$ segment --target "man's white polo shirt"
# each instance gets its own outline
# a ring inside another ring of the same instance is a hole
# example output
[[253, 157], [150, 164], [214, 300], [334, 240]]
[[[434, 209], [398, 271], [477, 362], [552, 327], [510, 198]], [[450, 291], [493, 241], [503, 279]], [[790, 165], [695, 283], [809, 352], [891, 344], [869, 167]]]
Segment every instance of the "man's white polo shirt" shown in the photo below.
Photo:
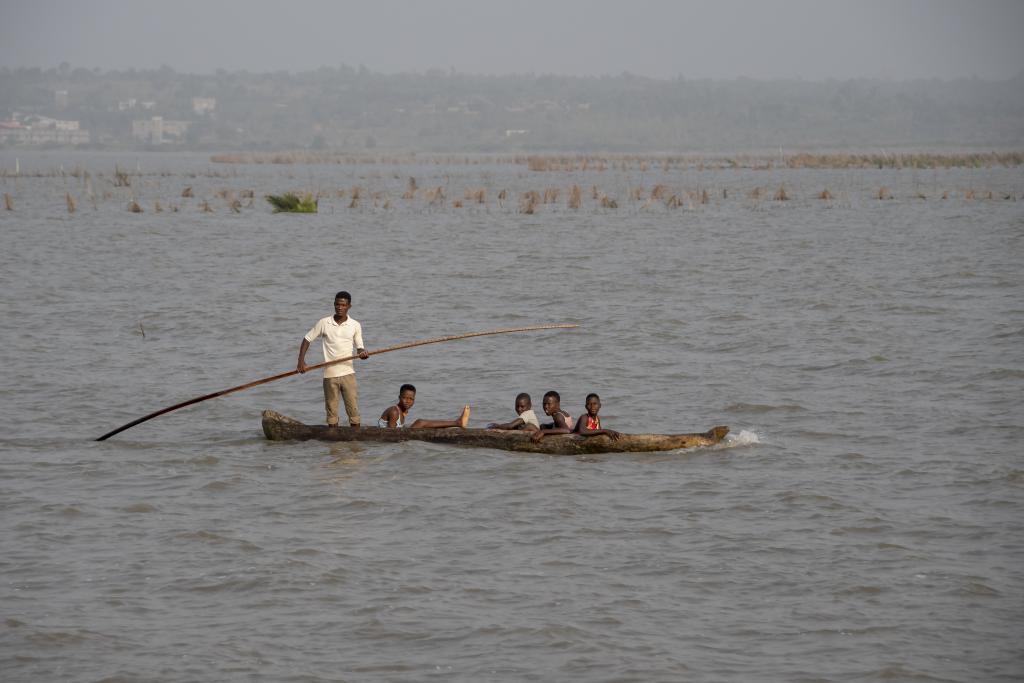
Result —
[[[332, 315], [319, 320], [305, 336], [306, 341], [311, 343], [318, 337], [322, 337], [324, 361], [328, 361], [349, 356], [355, 355], [356, 349], [364, 348], [360, 323], [349, 316], [343, 323], [338, 324]], [[338, 377], [354, 373], [353, 361], [351, 360], [324, 367], [324, 378]]]

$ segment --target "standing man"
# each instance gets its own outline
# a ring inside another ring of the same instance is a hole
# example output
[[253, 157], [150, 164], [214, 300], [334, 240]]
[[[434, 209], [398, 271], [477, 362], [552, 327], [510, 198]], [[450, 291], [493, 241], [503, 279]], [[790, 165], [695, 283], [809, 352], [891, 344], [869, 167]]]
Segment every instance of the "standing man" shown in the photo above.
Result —
[[[364, 349], [360, 322], [347, 316], [351, 305], [351, 295], [346, 291], [340, 291], [335, 295], [334, 304], [335, 315], [321, 318], [304, 337], [299, 348], [297, 369], [299, 373], [306, 373], [305, 355], [311, 342], [322, 336], [324, 361], [328, 361], [353, 355], [353, 348], [360, 359], [366, 359], [370, 356]], [[323, 389], [328, 427], [337, 427], [339, 420], [339, 396], [343, 401], [350, 426], [358, 428], [361, 422], [358, 406], [358, 394], [353, 362], [349, 360], [324, 367]]]

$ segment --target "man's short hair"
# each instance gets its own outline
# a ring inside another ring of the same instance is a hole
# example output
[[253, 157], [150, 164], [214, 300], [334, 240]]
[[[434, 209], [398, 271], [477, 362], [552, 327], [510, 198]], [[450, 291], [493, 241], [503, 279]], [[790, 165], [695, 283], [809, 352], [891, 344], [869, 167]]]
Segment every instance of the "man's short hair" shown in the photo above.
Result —
[[400, 388], [400, 395], [406, 391], [410, 391], [415, 394], [416, 392], [416, 387], [411, 384], [402, 384]]
[[529, 394], [525, 392], [520, 392], [515, 399], [515, 403], [524, 398], [527, 402], [532, 404], [532, 400]]
[[560, 402], [560, 394], [556, 391], [552, 390], [545, 393], [543, 398], [546, 399], [551, 397]]
[[600, 400], [599, 395], [595, 393], [591, 393], [586, 396], [585, 401], [586, 402], [587, 402], [592, 398], [594, 398]]
[[338, 292], [337, 292], [335, 296], [335, 300], [341, 299], [345, 299], [351, 303], [352, 302], [352, 298], [349, 292], [343, 290]]

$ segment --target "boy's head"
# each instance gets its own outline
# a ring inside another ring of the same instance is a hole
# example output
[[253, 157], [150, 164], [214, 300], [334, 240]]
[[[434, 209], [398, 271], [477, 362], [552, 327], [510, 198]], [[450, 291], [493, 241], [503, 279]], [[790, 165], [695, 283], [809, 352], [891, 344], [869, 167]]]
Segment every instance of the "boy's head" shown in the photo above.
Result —
[[543, 397], [542, 406], [545, 414], [550, 415], [560, 410], [560, 395], [555, 391], [547, 391]]
[[340, 291], [335, 295], [334, 304], [336, 315], [343, 317], [347, 315], [347, 313], [351, 306], [351, 295], [346, 291]]
[[599, 396], [595, 393], [591, 393], [586, 396], [585, 403], [587, 412], [591, 415], [596, 415], [600, 409], [601, 403]]
[[398, 404], [404, 412], [408, 412], [415, 402], [416, 390], [415, 386], [408, 384], [403, 384], [400, 388]]
[[532, 409], [532, 403], [530, 395], [524, 392], [517, 395], [515, 399], [515, 410], [517, 414], [521, 414], [526, 411]]

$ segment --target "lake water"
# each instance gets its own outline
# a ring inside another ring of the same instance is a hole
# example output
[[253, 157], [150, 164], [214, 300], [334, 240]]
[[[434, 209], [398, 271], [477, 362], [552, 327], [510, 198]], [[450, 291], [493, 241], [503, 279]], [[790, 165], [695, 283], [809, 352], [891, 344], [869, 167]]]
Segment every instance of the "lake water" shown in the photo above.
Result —
[[[0, 674], [5, 681], [1010, 681], [1024, 678], [1024, 202], [1024, 171], [1018, 168], [930, 170], [638, 169], [538, 173], [512, 163], [393, 162], [353, 165], [215, 165], [206, 156], [4, 151], [0, 183], [14, 210], [1, 211], [0, 408], [7, 421], [0, 442]], [[310, 423], [323, 420], [319, 373], [293, 377], [156, 418], [101, 443], [94, 437], [161, 407], [294, 368], [300, 338], [330, 307], [336, 290], [348, 289], [369, 350], [440, 335], [545, 323], [578, 323], [577, 330], [484, 337], [381, 355], [356, 364], [364, 422], [374, 421], [406, 381], [419, 386], [413, 417], [451, 418], [468, 401], [474, 426], [511, 418], [514, 394], [557, 389], [575, 416], [589, 391], [601, 393], [605, 426], [632, 432], [688, 432], [728, 423], [733, 437], [721, 448], [581, 460], [424, 444], [270, 443], [261, 435], [259, 412], [268, 407]], [[317, 215], [273, 215], [261, 195], [289, 190], [323, 192]], [[661, 184], [681, 198], [681, 207], [630, 199], [630, 190]], [[519, 212], [523, 191], [560, 188], [558, 201]], [[469, 188], [486, 188], [485, 202], [451, 206]], [[581, 209], [565, 204], [572, 183], [584, 189]], [[129, 187], [114, 186], [114, 164], [132, 173]], [[254, 190], [254, 205], [228, 208], [243, 190]], [[447, 198], [430, 205], [422, 189], [437, 187]], [[421, 189], [412, 200], [401, 198], [411, 176]], [[593, 186], [619, 203], [602, 209]], [[781, 185], [791, 200], [771, 200]]]

